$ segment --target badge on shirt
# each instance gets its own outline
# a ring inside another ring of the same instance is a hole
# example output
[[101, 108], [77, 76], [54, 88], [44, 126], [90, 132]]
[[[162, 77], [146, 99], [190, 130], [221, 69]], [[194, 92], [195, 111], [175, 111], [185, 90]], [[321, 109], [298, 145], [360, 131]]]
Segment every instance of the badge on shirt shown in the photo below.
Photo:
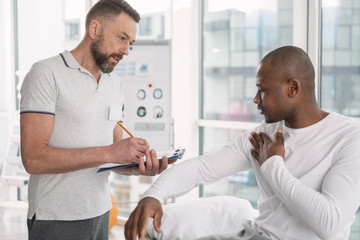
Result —
[[109, 111], [109, 120], [112, 121], [123, 121], [122, 106], [110, 106]]

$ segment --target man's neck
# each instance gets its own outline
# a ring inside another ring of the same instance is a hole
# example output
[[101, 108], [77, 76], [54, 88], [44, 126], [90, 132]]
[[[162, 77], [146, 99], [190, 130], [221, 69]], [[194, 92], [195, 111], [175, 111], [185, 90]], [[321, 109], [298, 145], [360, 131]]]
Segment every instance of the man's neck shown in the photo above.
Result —
[[316, 109], [304, 111], [305, 112], [297, 112], [295, 117], [291, 118], [292, 119], [285, 120], [285, 124], [287, 127], [296, 129], [297, 128], [304, 128], [312, 125], [324, 119], [329, 113], [324, 111], [319, 108], [316, 108]]
[[81, 42], [76, 48], [70, 51], [73, 56], [78, 63], [84, 68], [86, 69], [93, 75], [97, 82], [99, 82], [100, 76], [101, 75], [99, 67], [97, 66], [93, 57], [90, 51], [90, 46], [84, 46], [87, 44], [83, 42]]

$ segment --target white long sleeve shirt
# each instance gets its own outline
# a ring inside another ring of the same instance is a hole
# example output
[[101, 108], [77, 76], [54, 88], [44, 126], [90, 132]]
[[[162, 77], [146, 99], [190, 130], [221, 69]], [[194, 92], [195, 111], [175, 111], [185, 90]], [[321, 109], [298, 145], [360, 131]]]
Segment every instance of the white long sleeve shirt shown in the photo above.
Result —
[[273, 138], [277, 129], [282, 128], [285, 144], [285, 159], [279, 156], [274, 156], [270, 158], [260, 167], [250, 154], [251, 144], [248, 139], [251, 131], [247, 131], [239, 136], [233, 141], [219, 150], [205, 155], [181, 162], [164, 172], [152, 186], [144, 193], [143, 198], [150, 196], [155, 198], [163, 203], [170, 197], [180, 196], [200, 184], [208, 184], [239, 171], [253, 169], [260, 189], [260, 196], [258, 201], [259, 215], [254, 221], [255, 228], [264, 235], [273, 239], [348, 239], [350, 232], [350, 227], [354, 220], [356, 212], [360, 205], [360, 124], [349, 118], [336, 113], [331, 113], [321, 121], [308, 127], [299, 129], [293, 129], [286, 127], [283, 121], [271, 124], [263, 123], [253, 131], [263, 131]]

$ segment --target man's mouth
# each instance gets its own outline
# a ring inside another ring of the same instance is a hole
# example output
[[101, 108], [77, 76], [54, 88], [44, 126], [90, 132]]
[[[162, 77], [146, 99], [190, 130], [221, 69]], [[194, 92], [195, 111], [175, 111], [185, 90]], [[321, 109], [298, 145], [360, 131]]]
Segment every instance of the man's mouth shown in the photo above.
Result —
[[260, 114], [263, 114], [263, 110], [259, 105], [257, 108], [260, 112]]
[[117, 63], [121, 60], [123, 56], [121, 55], [111, 55], [111, 56], [116, 62]]

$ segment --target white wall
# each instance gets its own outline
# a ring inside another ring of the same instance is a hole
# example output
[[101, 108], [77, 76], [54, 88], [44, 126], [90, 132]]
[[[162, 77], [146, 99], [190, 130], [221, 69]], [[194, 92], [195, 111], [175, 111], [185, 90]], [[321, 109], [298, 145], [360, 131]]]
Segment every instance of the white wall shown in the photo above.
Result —
[[18, 14], [19, 24], [18, 28], [19, 34], [19, 69], [23, 77], [29, 70], [33, 63], [41, 59], [48, 58], [63, 51], [64, 36], [65, 34], [63, 19], [63, 0], [54, 0], [50, 1], [46, 0], [38, 0], [34, 1], [22, 0], [18, 0]]
[[15, 94], [13, 89], [14, 81], [14, 73], [12, 53], [13, 49], [13, 42], [11, 25], [12, 23], [12, 0], [2, 0], [0, 3], [0, 27], [1, 31], [0, 36], [0, 91], [0, 168], [4, 160], [6, 153], [8, 135], [9, 123], [9, 116], [11, 116], [10, 111], [15, 107], [14, 100], [14, 96]]

